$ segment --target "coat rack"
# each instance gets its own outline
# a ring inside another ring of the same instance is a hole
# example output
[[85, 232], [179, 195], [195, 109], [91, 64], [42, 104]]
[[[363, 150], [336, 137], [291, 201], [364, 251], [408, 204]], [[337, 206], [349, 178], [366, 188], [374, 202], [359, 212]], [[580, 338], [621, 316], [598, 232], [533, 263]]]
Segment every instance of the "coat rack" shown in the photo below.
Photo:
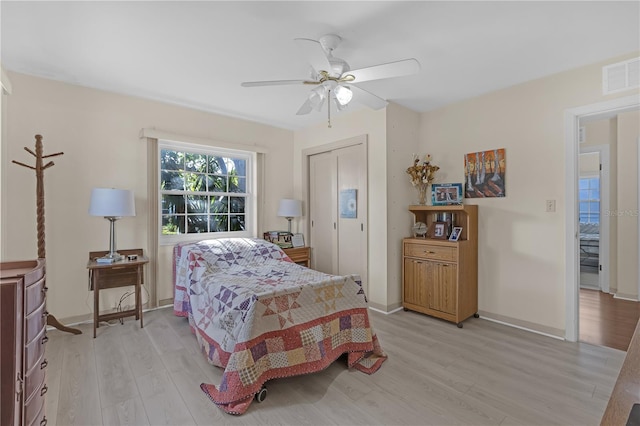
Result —
[[[13, 160], [12, 162], [35, 171], [36, 177], [37, 231], [37, 236], [38, 258], [45, 259], [45, 215], [44, 204], [45, 200], [44, 193], [44, 170], [53, 166], [54, 162], [50, 160], [47, 164], [43, 165], [43, 159], [56, 156], [63, 155], [63, 152], [56, 153], [47, 155], [43, 155], [42, 135], [35, 135], [36, 142], [35, 153], [25, 146], [24, 149], [36, 158], [35, 167]], [[65, 326], [58, 321], [53, 314], [47, 314], [47, 324], [54, 327], [59, 330], [75, 334], [82, 334], [81, 330]]]

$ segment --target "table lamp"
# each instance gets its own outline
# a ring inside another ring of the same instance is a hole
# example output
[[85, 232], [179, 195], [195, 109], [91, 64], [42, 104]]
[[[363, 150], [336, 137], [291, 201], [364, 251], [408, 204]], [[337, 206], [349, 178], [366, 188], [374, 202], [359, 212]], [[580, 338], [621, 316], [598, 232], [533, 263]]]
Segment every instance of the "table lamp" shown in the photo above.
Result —
[[91, 198], [89, 210], [89, 214], [93, 216], [101, 216], [110, 221], [110, 242], [109, 253], [103, 257], [98, 259], [98, 262], [109, 263], [121, 260], [123, 256], [116, 252], [115, 221], [126, 216], [135, 216], [135, 205], [133, 192], [129, 190], [125, 190], [109, 188], [94, 188], [91, 194]]
[[288, 199], [282, 199], [281, 198], [277, 215], [281, 217], [285, 217], [288, 221], [288, 232], [291, 236], [291, 221], [294, 217], [298, 217], [302, 216], [302, 204], [300, 200]]

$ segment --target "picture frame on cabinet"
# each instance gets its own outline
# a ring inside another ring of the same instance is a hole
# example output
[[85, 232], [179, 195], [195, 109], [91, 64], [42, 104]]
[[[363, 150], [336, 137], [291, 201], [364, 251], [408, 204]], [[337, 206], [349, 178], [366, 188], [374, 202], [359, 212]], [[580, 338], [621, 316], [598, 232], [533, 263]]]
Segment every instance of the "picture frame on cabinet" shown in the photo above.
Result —
[[433, 222], [430, 227], [429, 231], [429, 237], [435, 239], [447, 239], [447, 226], [448, 226], [447, 222]]
[[462, 204], [463, 194], [462, 183], [443, 183], [441, 184], [432, 184], [432, 203], [434, 206], [443, 205], [458, 205]]
[[463, 227], [453, 227], [453, 229], [450, 236], [449, 237], [449, 241], [458, 241], [462, 232]]

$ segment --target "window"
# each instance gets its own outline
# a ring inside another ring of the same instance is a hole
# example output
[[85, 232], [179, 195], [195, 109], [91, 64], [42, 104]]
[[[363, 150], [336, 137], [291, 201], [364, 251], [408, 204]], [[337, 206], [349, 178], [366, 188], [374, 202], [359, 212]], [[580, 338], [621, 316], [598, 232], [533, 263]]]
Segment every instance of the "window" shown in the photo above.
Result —
[[584, 223], [599, 223], [600, 215], [600, 177], [587, 177], [579, 179], [579, 222]]
[[160, 142], [159, 147], [159, 183], [160, 233], [163, 240], [176, 241], [178, 236], [190, 235], [198, 239], [215, 238], [223, 236], [249, 236], [254, 214], [253, 204], [251, 200], [251, 179], [254, 153], [194, 145], [180, 144], [173, 142]]

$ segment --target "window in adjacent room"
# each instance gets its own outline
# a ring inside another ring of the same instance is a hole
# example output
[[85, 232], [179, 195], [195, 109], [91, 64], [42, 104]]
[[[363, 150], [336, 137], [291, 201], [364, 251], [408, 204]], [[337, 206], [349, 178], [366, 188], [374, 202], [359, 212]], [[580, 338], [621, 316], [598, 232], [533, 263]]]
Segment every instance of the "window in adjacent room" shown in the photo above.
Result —
[[190, 235], [201, 239], [225, 236], [249, 236], [255, 210], [251, 197], [251, 177], [254, 165], [254, 153], [196, 145], [163, 142], [159, 144], [159, 206], [161, 214], [160, 226], [161, 239], [167, 242], [178, 240]]
[[579, 180], [579, 221], [582, 223], [593, 223], [598, 224], [600, 221], [600, 177], [581, 177]]

